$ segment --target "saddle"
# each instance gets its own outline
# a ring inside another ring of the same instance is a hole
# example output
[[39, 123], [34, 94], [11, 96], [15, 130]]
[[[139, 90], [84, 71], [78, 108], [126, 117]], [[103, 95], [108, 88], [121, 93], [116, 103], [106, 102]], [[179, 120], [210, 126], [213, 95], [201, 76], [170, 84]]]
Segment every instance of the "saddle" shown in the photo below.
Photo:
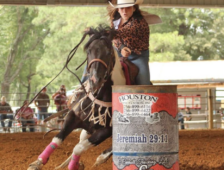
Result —
[[121, 57], [120, 60], [121, 66], [122, 64], [122, 69], [123, 69], [126, 80], [126, 85], [135, 85], [136, 83], [136, 78], [138, 74], [139, 70], [139, 68], [129, 60], [128, 59], [127, 57]]

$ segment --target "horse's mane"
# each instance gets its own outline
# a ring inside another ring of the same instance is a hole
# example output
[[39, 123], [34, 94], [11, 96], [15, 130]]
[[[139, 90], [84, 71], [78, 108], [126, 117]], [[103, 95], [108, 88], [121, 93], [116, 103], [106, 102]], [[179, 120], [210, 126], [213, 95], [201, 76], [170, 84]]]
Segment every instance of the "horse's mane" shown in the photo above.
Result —
[[84, 50], [88, 50], [87, 49], [92, 42], [97, 39], [104, 39], [108, 48], [111, 48], [112, 46], [112, 40], [115, 35], [115, 29], [111, 28], [108, 26], [103, 25], [99, 25], [99, 26], [95, 28], [91, 27], [85, 32], [85, 34], [90, 36], [90, 38], [86, 44], [85, 43]]

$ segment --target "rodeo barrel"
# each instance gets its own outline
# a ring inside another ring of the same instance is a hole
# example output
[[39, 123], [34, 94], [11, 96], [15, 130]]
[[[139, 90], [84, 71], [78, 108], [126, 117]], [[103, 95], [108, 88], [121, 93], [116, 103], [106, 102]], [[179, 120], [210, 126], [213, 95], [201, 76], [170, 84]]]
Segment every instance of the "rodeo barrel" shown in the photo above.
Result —
[[113, 170], [175, 170], [179, 170], [178, 156], [179, 146], [178, 129], [177, 106], [177, 90], [176, 86], [113, 86], [112, 102], [113, 118]]

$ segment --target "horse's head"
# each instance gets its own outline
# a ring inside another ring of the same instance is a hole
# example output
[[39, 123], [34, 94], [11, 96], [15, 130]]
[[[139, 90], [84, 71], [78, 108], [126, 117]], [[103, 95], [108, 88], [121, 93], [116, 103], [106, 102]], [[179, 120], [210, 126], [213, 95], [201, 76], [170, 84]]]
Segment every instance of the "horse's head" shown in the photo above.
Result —
[[108, 78], [113, 68], [114, 62], [115, 61], [113, 48], [112, 45], [112, 39], [114, 35], [115, 32], [112, 28], [100, 26], [95, 29], [91, 28], [84, 34], [88, 34], [90, 37], [84, 48], [87, 53], [87, 71], [89, 75], [89, 77], [90, 91], [94, 92], [100, 88]]

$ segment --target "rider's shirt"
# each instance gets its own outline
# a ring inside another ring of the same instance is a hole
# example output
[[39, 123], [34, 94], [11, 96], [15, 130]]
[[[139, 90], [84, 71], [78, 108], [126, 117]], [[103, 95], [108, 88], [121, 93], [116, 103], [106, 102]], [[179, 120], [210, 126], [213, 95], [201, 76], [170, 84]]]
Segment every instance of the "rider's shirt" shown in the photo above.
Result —
[[150, 32], [148, 24], [144, 18], [140, 19], [136, 19], [133, 17], [132, 16], [129, 20], [120, 27], [119, 26], [121, 19], [120, 19], [113, 21], [112, 26], [114, 28], [117, 30], [117, 33], [113, 40], [114, 46], [119, 50], [120, 50], [122, 46], [128, 47], [133, 52], [137, 54], [141, 54], [141, 51], [144, 51], [149, 49], [149, 36]]

